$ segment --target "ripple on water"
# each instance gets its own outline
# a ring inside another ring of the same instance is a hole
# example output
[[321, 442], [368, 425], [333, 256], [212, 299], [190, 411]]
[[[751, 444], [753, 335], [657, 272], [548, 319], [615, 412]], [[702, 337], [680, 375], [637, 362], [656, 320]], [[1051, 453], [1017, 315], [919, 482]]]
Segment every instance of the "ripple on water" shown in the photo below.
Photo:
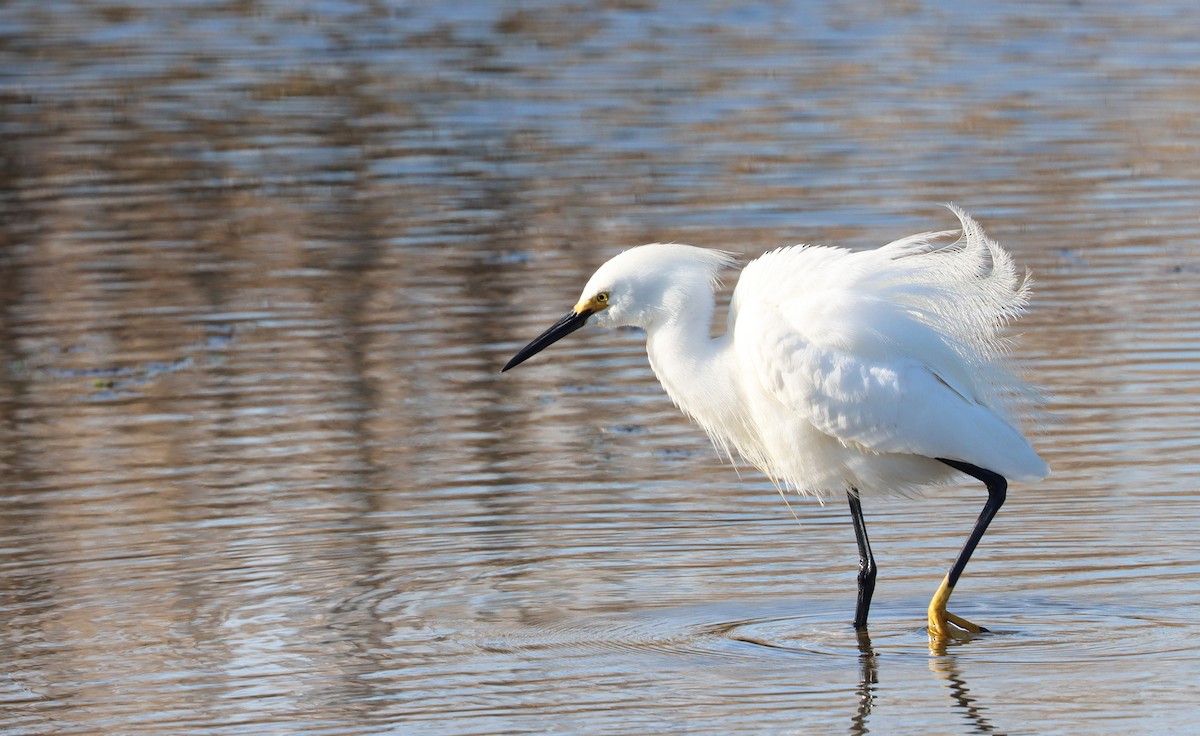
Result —
[[[875, 651], [928, 656], [931, 651], [922, 618], [923, 605], [876, 606], [867, 638], [860, 637], [844, 619], [845, 611], [804, 606], [805, 614], [795, 614], [800, 605], [740, 605], [726, 604], [595, 615], [518, 628], [477, 632], [472, 645], [485, 652], [513, 654], [538, 651], [624, 655], [633, 653], [757, 660], [770, 657], [844, 660]], [[1056, 599], [1021, 601], [1008, 612], [991, 614], [990, 605], [982, 619], [989, 622], [990, 633], [952, 644], [939, 653], [953, 652], [979, 662], [1065, 664], [1143, 657], [1188, 659], [1195, 655], [1188, 636], [1195, 623], [1181, 617], [1173, 619], [1155, 618], [1117, 607], [1074, 610]], [[752, 607], [763, 615], [744, 616]]]
[[1090, 604], [1087, 608], [1076, 610], [1050, 607], [1037, 611], [1036, 619], [1027, 609], [1010, 620], [1011, 624], [997, 631], [987, 647], [974, 654], [975, 660], [1001, 663], [1029, 662], [1051, 664], [1067, 664], [1082, 661], [1093, 663], [1142, 657], [1156, 659], [1194, 659], [1195, 648], [1190, 636], [1195, 628], [1195, 621], [1176, 618], [1152, 617], [1125, 609], [1096, 607]]
[[[847, 627], [835, 621], [833, 612], [814, 612], [807, 616], [795, 617], [769, 615], [758, 618], [728, 618], [737, 614], [745, 614], [748, 608], [723, 604], [598, 615], [566, 620], [513, 630], [481, 633], [475, 644], [486, 651], [510, 653], [535, 650], [562, 649], [579, 652], [644, 653], [675, 655], [686, 657], [697, 655], [754, 659], [775, 654], [790, 656], [820, 656], [842, 650], [837, 631], [840, 627], [849, 632], [848, 641], [855, 639]], [[772, 629], [781, 632], [790, 628], [806, 630], [812, 642], [826, 642], [809, 646], [796, 646], [793, 641], [761, 635], [760, 629]]]

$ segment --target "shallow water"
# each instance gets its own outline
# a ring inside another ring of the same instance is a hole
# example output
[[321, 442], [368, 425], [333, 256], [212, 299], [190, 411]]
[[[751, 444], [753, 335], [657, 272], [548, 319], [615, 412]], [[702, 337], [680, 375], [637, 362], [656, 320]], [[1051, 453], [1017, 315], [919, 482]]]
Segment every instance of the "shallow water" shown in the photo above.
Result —
[[[1200, 718], [1197, 531], [1200, 476], [1200, 11], [1191, 3], [672, 3], [97, 3], [40, 1], [0, 6], [0, 464], [1, 732], [6, 733], [634, 733], [961, 734], [1185, 733]], [[954, 596], [954, 609], [996, 633], [931, 654], [923, 627], [925, 605], [980, 509], [983, 492], [967, 485], [928, 501], [874, 500], [865, 509], [881, 571], [868, 639], [851, 631], [856, 553], [845, 504], [792, 499], [792, 513], [760, 475], [728, 469], [653, 382], [638, 333], [585, 330], [509, 375], [497, 373], [506, 358], [570, 306], [593, 267], [624, 246], [660, 239], [755, 253], [795, 241], [871, 247], [908, 233], [950, 227], [949, 199], [970, 210], [1037, 280], [1017, 352], [1049, 399], [1035, 442], [1055, 471], [1045, 482], [1015, 486]]]

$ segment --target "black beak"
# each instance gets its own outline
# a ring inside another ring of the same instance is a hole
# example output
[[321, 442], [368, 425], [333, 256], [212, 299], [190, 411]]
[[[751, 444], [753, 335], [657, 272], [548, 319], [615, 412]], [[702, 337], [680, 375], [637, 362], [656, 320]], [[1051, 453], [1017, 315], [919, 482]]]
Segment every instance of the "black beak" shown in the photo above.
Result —
[[584, 326], [587, 320], [592, 314], [591, 309], [580, 312], [573, 311], [569, 313], [532, 341], [511, 358], [500, 372], [504, 372], [518, 365], [550, 345]]

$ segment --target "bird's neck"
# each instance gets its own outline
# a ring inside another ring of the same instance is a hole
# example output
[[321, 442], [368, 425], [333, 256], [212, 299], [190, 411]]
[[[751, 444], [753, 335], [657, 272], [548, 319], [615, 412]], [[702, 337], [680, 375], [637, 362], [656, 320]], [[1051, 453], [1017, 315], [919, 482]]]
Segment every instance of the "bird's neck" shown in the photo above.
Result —
[[707, 288], [703, 295], [695, 294], [687, 301], [687, 308], [678, 310], [663, 322], [647, 329], [647, 352], [651, 366], [665, 390], [676, 405], [708, 430], [721, 425], [729, 408], [726, 404], [736, 393], [727, 364], [726, 337], [710, 338], [715, 297]]

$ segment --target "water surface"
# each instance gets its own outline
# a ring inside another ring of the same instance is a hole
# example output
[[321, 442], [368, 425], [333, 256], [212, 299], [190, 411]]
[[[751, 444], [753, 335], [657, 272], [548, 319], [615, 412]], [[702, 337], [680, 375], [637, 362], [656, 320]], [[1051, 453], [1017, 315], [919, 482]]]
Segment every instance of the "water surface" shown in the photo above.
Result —
[[[38, 1], [0, 7], [0, 617], [0, 733], [434, 733], [1156, 734], [1189, 732], [1200, 715], [1197, 532], [1200, 477], [1200, 11], [1191, 3], [710, 2], [118, 3]], [[844, 504], [791, 499], [791, 512], [761, 475], [731, 470], [660, 392], [636, 332], [582, 331], [510, 375], [497, 373], [507, 358], [569, 307], [592, 269], [624, 246], [674, 240], [753, 254], [800, 241], [870, 248], [909, 233], [953, 226], [944, 200], [967, 207], [1037, 280], [1017, 352], [1049, 399], [1034, 441], [1055, 471], [1045, 482], [1015, 486], [954, 597], [954, 609], [997, 633], [932, 654], [923, 630], [925, 605], [982, 505], [983, 491], [965, 484], [927, 501], [871, 501], [866, 514], [881, 571], [868, 638], [853, 634], [855, 543]]]

